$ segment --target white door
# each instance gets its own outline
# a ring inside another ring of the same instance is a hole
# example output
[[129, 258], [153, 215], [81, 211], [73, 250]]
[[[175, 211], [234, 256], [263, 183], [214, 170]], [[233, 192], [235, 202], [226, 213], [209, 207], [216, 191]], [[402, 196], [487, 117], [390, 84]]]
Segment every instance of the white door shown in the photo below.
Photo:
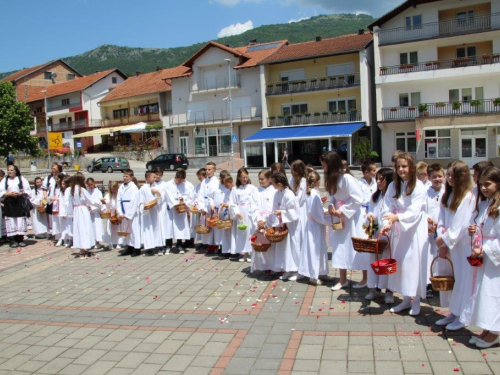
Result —
[[471, 167], [478, 162], [487, 160], [487, 132], [486, 128], [479, 128], [481, 129], [465, 130], [461, 130], [461, 159], [465, 162]]
[[189, 152], [188, 147], [189, 141], [189, 137], [180, 137], [179, 140], [179, 149], [180, 153], [182, 153], [186, 155], [188, 155]]

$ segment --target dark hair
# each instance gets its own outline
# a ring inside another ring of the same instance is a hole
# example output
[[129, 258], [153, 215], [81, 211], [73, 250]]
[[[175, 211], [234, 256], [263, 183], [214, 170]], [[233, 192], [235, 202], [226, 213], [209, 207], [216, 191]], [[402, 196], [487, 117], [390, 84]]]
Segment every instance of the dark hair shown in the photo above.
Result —
[[[453, 170], [454, 185], [456, 186], [452, 187], [446, 180], [445, 187], [445, 191], [441, 200], [442, 205], [455, 213], [467, 193], [472, 190], [471, 181], [471, 177], [469, 168], [467, 164], [461, 160], [457, 160], [452, 163], [448, 169], [448, 173]], [[451, 194], [453, 193], [452, 199], [448, 208], [448, 200]]]
[[324, 178], [325, 182], [324, 181], [326, 192], [332, 196], [336, 194], [339, 177], [345, 173], [343, 171], [342, 160], [336, 152], [332, 151], [328, 151], [322, 155], [321, 154], [320, 160], [326, 167]]
[[203, 175], [201, 176], [206, 177], [206, 168], [200, 168], [196, 173], [197, 176]]
[[157, 174], [163, 175], [164, 173], [162, 168], [161, 167], [157, 167], [153, 169], [153, 171], [156, 175]]
[[132, 179], [131, 179], [134, 184], [139, 188], [140, 188], [140, 185], [136, 177], [132, 176]]
[[[500, 170], [496, 167], [489, 166], [482, 170], [478, 178], [478, 182], [482, 179], [490, 180], [500, 186]], [[500, 199], [500, 195], [497, 190], [497, 194], [493, 198], [488, 208], [488, 216], [494, 219], [498, 218], [499, 214]], [[480, 201], [479, 197], [484, 198], [480, 200], [484, 200], [486, 199], [478, 185], [478, 199], [476, 199], [476, 216], [474, 219], [475, 223], [479, 213], [479, 203]]]
[[[292, 188], [295, 194], [298, 190], [300, 186], [301, 180], [303, 178], [307, 180], [308, 174], [308, 170], [305, 164], [302, 160], [295, 160], [291, 165], [290, 167], [293, 179], [293, 184]], [[298, 176], [296, 178], [294, 174]]]
[[224, 178], [230, 175], [229, 171], [225, 170], [222, 170], [219, 175], [219, 179], [222, 183], [224, 180]]
[[263, 175], [264, 177], [265, 178], [269, 179], [270, 178], [272, 173], [271, 172], [271, 171], [267, 169], [264, 169], [260, 171], [258, 175], [259, 176]]
[[472, 168], [474, 171], [479, 173], [488, 167], [492, 167], [495, 165], [490, 161], [480, 161], [472, 166]]
[[80, 187], [80, 191], [79, 193], [81, 194], [82, 189], [85, 189], [85, 179], [83, 175], [75, 174], [76, 175], [72, 177], [71, 186], [71, 195], [74, 196], [75, 194], [75, 186], [79, 186]]
[[315, 171], [311, 171], [313, 172], [310, 172], [307, 178], [307, 195], [310, 195], [313, 188], [315, 184], [319, 181], [320, 181], [320, 177], [318, 173]]
[[124, 175], [128, 175], [132, 177], [134, 176], [134, 171], [131, 169], [125, 169], [123, 172]]
[[186, 179], [186, 171], [184, 169], [180, 168], [176, 169], [176, 171], [175, 178], [182, 179]]
[[224, 186], [227, 183], [231, 182], [232, 183], [234, 182], [233, 177], [230, 175], [226, 175], [228, 176], [225, 176], [222, 182]]
[[434, 164], [429, 165], [427, 169], [427, 172], [430, 178], [431, 173], [434, 172], [443, 172], [444, 175], [444, 169], [442, 165], [438, 163], [434, 163]]
[[5, 171], [1, 170], [0, 171], [0, 176], [1, 178], [5, 177]]
[[288, 180], [284, 174], [280, 172], [275, 172], [277, 173], [272, 173], [270, 179], [276, 184], [281, 184], [286, 188], [290, 189], [291, 190]]
[[64, 180], [63, 181], [65, 185], [65, 190], [69, 188], [71, 185], [72, 180], [72, 176], [66, 176]]
[[397, 160], [401, 154], [404, 154], [404, 152], [400, 150], [396, 150], [393, 154], [391, 158], [392, 163], [396, 163], [397, 161]]
[[59, 187], [61, 190], [62, 186], [60, 183], [57, 183], [57, 178], [60, 182], [64, 181], [65, 177], [66, 177], [65, 174], [61, 173], [58, 173], [56, 176], [56, 183]]
[[[239, 169], [237, 173], [236, 184], [237, 188], [238, 187], [242, 185], [240, 181], [241, 174], [244, 173], [248, 175], [249, 174], [247, 169], [243, 167]], [[251, 184], [251, 180], [249, 178], [248, 180], [248, 184]]]
[[88, 179], [87, 177], [86, 183], [88, 184], [90, 182], [94, 182], [95, 184], [95, 180], [91, 177], [89, 177]]
[[207, 161], [206, 166], [210, 166], [209, 165], [214, 167], [215, 170], [216, 168], [216, 164], [213, 162], [208, 162]]
[[349, 164], [346, 160], [342, 160], [342, 169], [344, 174], [348, 174], [352, 175], [351, 171], [350, 170]]
[[372, 166], [376, 166], [377, 165], [373, 162], [369, 161], [364, 161], [361, 166], [361, 170], [363, 173], [370, 170]]
[[394, 179], [395, 194], [394, 198], [397, 199], [399, 198], [403, 186], [403, 182], [401, 178], [397, 172], [397, 161], [401, 159], [406, 160], [408, 164], [410, 173], [409, 181], [408, 182], [405, 193], [408, 196], [412, 194], [415, 188], [417, 182], [415, 161], [411, 155], [407, 153], [402, 153], [397, 157], [396, 164], [396, 171]]
[[53, 166], [57, 166], [58, 172], [58, 173], [62, 173], [63, 171], [63, 166], [60, 164], [56, 162], [51, 165]]
[[155, 173], [152, 171], [146, 171], [145, 173], [145, 177], [146, 179]]
[[36, 183], [38, 180], [42, 181], [42, 178], [40, 177], [36, 177], [34, 180], [34, 187], [35, 195], [38, 194], [38, 189], [36, 185]]
[[270, 170], [271, 174], [277, 172], [279, 172], [286, 176], [287, 176], [286, 171], [282, 163], [272, 163], [270, 166]]
[[18, 167], [19, 166], [17, 166], [13, 164], [8, 166], [9, 167], [13, 167], [15, 171], [16, 175], [16, 177], [21, 176], [21, 173]]
[[[387, 192], [387, 188], [392, 181], [393, 183], [394, 174], [394, 170], [391, 168], [385, 167], [379, 169], [376, 174], [382, 176], [384, 181], [386, 182], [386, 190]], [[372, 200], [375, 204], [379, 198], [379, 197], [382, 193], [382, 196], [386, 194], [377, 188], [375, 192], [372, 196]]]

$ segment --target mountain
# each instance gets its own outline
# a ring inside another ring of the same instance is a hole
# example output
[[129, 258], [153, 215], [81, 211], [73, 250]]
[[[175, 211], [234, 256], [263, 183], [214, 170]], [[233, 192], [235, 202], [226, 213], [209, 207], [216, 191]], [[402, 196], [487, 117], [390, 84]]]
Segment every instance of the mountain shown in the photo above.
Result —
[[[143, 73], [153, 71], [158, 66], [165, 68], [177, 66], [185, 61], [207, 42], [202, 42], [185, 47], [167, 48], [138, 48], [109, 45], [103, 45], [92, 50], [79, 55], [63, 58], [68, 64], [83, 74], [90, 74], [97, 70], [101, 71], [116, 67], [128, 75], [133, 75], [137, 70]], [[251, 39], [256, 39], [258, 43], [270, 42], [285, 39], [292, 43], [314, 40], [317, 35], [325, 38], [338, 36], [351, 33], [357, 33], [359, 29], [363, 29], [376, 20], [372, 17], [364, 14], [357, 15], [349, 14], [333, 14], [331, 15], [321, 15], [297, 22], [283, 24], [265, 25], [258, 27], [241, 34], [217, 39], [216, 42], [234, 47], [246, 46]], [[0, 73], [0, 79], [12, 73]]]

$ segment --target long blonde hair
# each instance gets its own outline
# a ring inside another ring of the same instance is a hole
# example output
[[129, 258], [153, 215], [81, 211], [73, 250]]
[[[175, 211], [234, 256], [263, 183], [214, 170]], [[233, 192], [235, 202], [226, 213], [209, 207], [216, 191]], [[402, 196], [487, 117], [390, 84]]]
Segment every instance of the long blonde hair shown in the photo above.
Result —
[[[472, 183], [470, 171], [468, 166], [465, 162], [459, 160], [452, 162], [447, 171], [453, 171], [454, 186], [449, 185], [447, 180], [445, 186], [445, 191], [442, 198], [441, 202], [443, 206], [450, 209], [451, 211], [456, 212], [460, 204], [465, 197], [468, 192], [472, 190]], [[448, 200], [451, 194], [452, 198], [449, 207], [448, 204]]]
[[307, 195], [310, 195], [312, 190], [316, 184], [320, 181], [320, 177], [318, 173], [314, 170], [312, 171], [310, 171], [308, 176], [307, 179]]

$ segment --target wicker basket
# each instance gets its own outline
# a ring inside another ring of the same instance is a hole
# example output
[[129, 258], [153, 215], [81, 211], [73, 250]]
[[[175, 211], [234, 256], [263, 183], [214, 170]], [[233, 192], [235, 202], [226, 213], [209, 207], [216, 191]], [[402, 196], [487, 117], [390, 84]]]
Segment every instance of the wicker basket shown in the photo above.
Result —
[[468, 256], [467, 259], [468, 263], [469, 261], [470, 266], [475, 267], [481, 267], [483, 264], [483, 259], [480, 257], [473, 258], [470, 256]]
[[111, 212], [109, 211], [103, 211], [105, 212], [101, 212], [100, 215], [101, 219], [110, 219], [111, 215]]
[[156, 198], [151, 201], [145, 204], [144, 205], [144, 210], [148, 210], [156, 206], [158, 202]]
[[177, 205], [175, 205], [175, 208], [176, 212], [180, 214], [181, 213], [185, 213], [187, 209], [187, 207], [185, 203], [180, 203]]
[[41, 213], [45, 213], [46, 211], [46, 205], [40, 205], [36, 207], [37, 212]]
[[389, 258], [379, 259], [379, 254], [377, 251], [375, 254], [377, 260], [370, 265], [376, 275], [387, 275], [395, 273], [397, 270], [397, 261], [392, 258], [392, 251], [391, 246], [389, 240], [387, 243], [389, 247]]
[[218, 229], [223, 230], [227, 229], [231, 229], [233, 224], [233, 221], [230, 219], [226, 220], [218, 220], [216, 223], [217, 230]]
[[117, 235], [120, 237], [128, 237], [130, 234], [130, 222], [131, 221], [127, 220], [127, 225], [125, 229], [123, 231], [120, 225], [120, 227], [118, 231], [117, 230]]
[[121, 224], [121, 220], [119, 219], [115, 216], [110, 216], [110, 219], [109, 220], [112, 225], [119, 225]]
[[378, 254], [382, 253], [382, 252], [385, 247], [387, 243], [386, 241], [381, 241], [382, 234], [379, 234], [378, 238], [374, 239], [370, 238], [366, 239], [354, 237], [351, 237], [352, 242], [354, 250], [358, 252], [369, 253], [374, 254]]
[[333, 230], [342, 230], [344, 228], [343, 225], [342, 221], [341, 221], [334, 223], [333, 221], [333, 217], [334, 216], [330, 215], [331, 219], [331, 226]]
[[265, 236], [270, 243], [277, 243], [281, 242], [285, 239], [289, 232], [286, 226], [287, 225], [283, 225], [282, 231], [276, 232], [275, 228], [267, 228], [265, 231]]
[[192, 214], [199, 214], [200, 212], [197, 207], [194, 206], [189, 209]]
[[206, 220], [207, 225], [211, 228], [217, 227], [217, 223], [219, 220], [220, 219], [216, 216], [214, 216], [207, 219]]
[[257, 252], [267, 252], [271, 246], [271, 244], [257, 243], [252, 242], [251, 245], [254, 251]]
[[452, 268], [452, 275], [448, 276], [433, 276], [433, 266], [435, 262], [440, 257], [435, 257], [432, 262], [430, 268], [430, 275], [431, 273], [430, 279], [432, 286], [433, 290], [438, 291], [448, 291], [453, 290], [454, 285], [455, 281], [454, 274], [454, 267], [452, 261], [447, 257], [446, 259], [450, 264]]
[[210, 233], [211, 229], [211, 228], [207, 226], [202, 224], [199, 224], [195, 226], [195, 229], [196, 233], [201, 234], [206, 234]]

